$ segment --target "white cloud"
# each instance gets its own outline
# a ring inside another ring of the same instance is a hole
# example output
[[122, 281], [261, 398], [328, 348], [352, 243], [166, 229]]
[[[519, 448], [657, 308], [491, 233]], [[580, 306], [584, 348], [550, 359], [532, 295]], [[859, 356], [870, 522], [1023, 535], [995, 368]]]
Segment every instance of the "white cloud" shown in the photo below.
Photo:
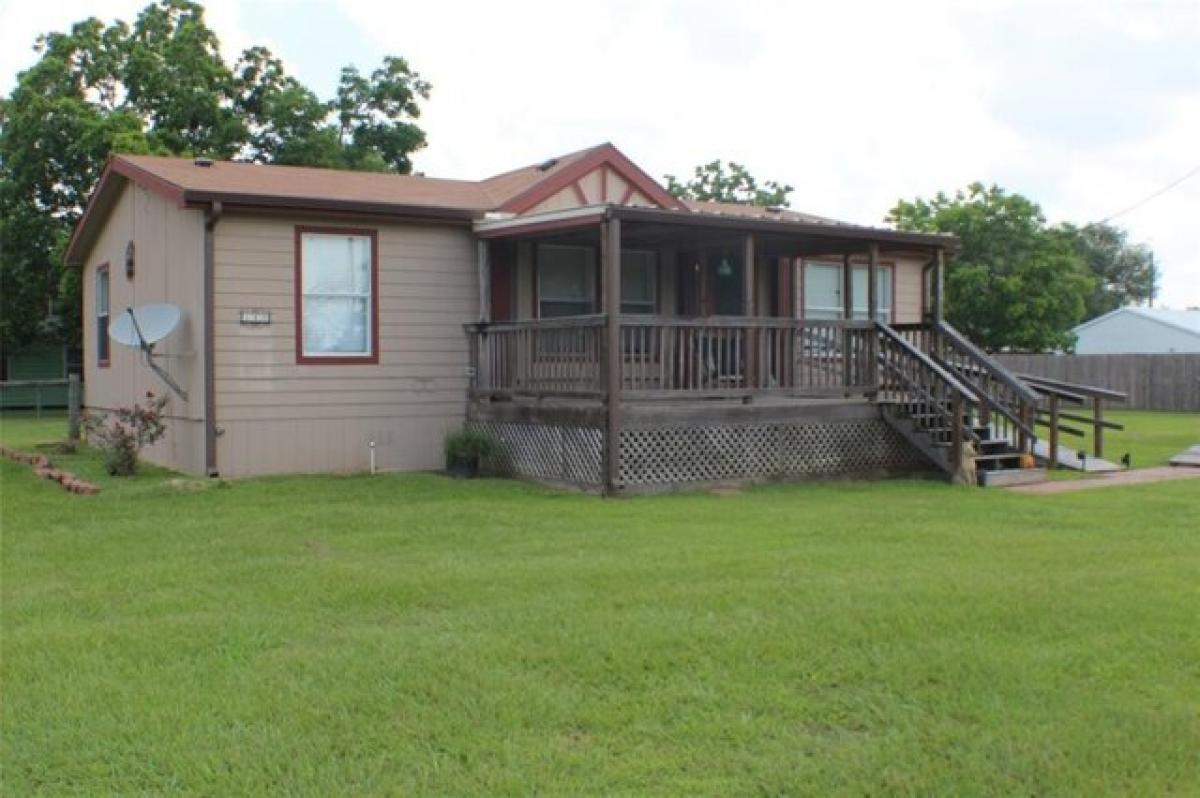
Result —
[[[998, 183], [1040, 201], [1052, 220], [1091, 221], [1126, 206], [1200, 163], [1200, 63], [1193, 43], [1200, 39], [1200, 6], [1186, 3], [993, 3], [980, 7], [951, 3], [630, 2], [509, 2], [385, 4], [367, 0], [328, 0], [307, 9], [340, 16], [361, 48], [331, 54], [296, 45], [277, 4], [211, 0], [208, 14], [229, 51], [262, 41], [288, 58], [295, 73], [310, 83], [329, 80], [330, 64], [353, 62], [370, 69], [381, 53], [403, 54], [435, 87], [423, 119], [431, 145], [418, 156], [418, 168], [432, 175], [476, 178], [609, 139], [658, 177], [719, 157], [744, 162], [756, 175], [796, 185], [792, 205], [817, 213], [877, 224], [896, 199], [957, 188], [975, 179]], [[1120, 219], [1134, 237], [1152, 243], [1164, 268], [1162, 300], [1177, 306], [1200, 303], [1200, 177]], [[26, 48], [37, 30], [63, 26], [87, 13], [131, 18], [143, 3], [65, 0], [51, 7], [19, 2], [4, 6], [0, 58], [3, 73], [13, 73], [10, 47]], [[306, 14], [290, 7], [293, 28]]]

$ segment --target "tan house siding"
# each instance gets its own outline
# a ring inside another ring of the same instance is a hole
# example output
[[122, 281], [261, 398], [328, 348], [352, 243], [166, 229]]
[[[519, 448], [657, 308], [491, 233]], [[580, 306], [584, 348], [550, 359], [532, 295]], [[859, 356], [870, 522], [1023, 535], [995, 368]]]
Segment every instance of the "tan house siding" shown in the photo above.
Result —
[[[464, 226], [312, 222], [321, 226], [377, 229], [378, 239], [379, 364], [297, 364], [295, 332], [295, 219], [227, 215], [218, 225], [215, 243], [215, 366], [219, 472], [228, 476], [266, 473], [363, 470], [369, 467], [369, 443], [374, 440], [379, 469], [412, 470], [440, 468], [442, 435], [464, 421], [468, 357], [463, 323], [478, 316], [474, 238]], [[272, 323], [260, 327], [239, 324], [241, 309], [269, 309]]]
[[[142, 401], [147, 391], [168, 396], [166, 436], [143, 453], [148, 461], [183, 471], [201, 473], [204, 467], [203, 403], [203, 305], [202, 300], [203, 216], [201, 211], [181, 209], [156, 194], [135, 185], [124, 186], [102, 231], [85, 259], [82, 273], [85, 404], [90, 411], [102, 411]], [[177, 396], [144, 364], [140, 351], [111, 342], [109, 367], [100, 368], [97, 362], [95, 277], [98, 266], [109, 263], [110, 326], [128, 307], [150, 303], [172, 303], [181, 307], [185, 315], [179, 329], [156, 346], [158, 361], [188, 393], [188, 401]], [[126, 277], [124, 252], [132, 239], [135, 249], [135, 272], [132, 280]]]
[[916, 323], [922, 321], [923, 309], [923, 271], [927, 260], [909, 257], [899, 257], [895, 259], [896, 273], [894, 287], [895, 293], [896, 323]]

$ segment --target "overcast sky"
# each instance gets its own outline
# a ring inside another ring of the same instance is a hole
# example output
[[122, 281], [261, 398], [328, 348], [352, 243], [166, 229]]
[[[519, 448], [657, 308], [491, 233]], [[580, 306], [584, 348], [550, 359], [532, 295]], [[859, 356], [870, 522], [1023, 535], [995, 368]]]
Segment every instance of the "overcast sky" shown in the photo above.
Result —
[[[350, 62], [369, 72], [385, 54], [403, 55], [435, 87], [421, 119], [431, 145], [416, 156], [417, 169], [433, 176], [474, 179], [609, 139], [654, 176], [687, 174], [694, 165], [717, 157], [746, 164], [757, 177], [793, 184], [793, 208], [878, 225], [895, 200], [953, 190], [975, 180], [993, 182], [1037, 200], [1052, 221], [1086, 223], [1116, 214], [1200, 166], [1200, 0], [948, 3], [652, 2], [375, 2], [371, 0], [209, 0], [209, 20], [230, 57], [251, 44], [267, 44], [303, 82], [329, 97], [340, 67]], [[1160, 305], [1200, 305], [1200, 178], [1199, 174], [1115, 220], [1157, 252], [1163, 273]], [[0, 0], [0, 87], [7, 94], [18, 71], [34, 61], [30, 46], [38, 32], [63, 29], [87, 15], [132, 20], [146, 0]]]

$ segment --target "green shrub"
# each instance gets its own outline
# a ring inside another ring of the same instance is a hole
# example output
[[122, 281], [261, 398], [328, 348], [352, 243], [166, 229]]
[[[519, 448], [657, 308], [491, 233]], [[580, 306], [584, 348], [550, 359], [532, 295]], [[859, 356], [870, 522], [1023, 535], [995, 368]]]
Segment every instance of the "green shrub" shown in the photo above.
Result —
[[497, 443], [489, 434], [477, 430], [463, 429], [447, 434], [444, 441], [444, 448], [446, 467], [451, 470], [466, 468], [472, 473], [477, 473], [481, 465], [497, 451]]
[[130, 407], [122, 407], [101, 415], [88, 415], [85, 421], [89, 442], [102, 450], [105, 468], [111, 476], [129, 476], [136, 473], [141, 449], [159, 440], [166, 433], [162, 412], [167, 402], [167, 397], [156, 397], [153, 392], [147, 392], [145, 405], [134, 404]]

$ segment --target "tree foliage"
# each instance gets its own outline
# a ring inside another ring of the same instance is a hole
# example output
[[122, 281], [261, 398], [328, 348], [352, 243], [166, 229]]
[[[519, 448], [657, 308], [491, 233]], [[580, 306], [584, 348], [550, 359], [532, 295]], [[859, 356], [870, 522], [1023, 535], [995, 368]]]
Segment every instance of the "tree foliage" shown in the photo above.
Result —
[[1095, 281], [1092, 290], [1085, 298], [1085, 320], [1099, 316], [1121, 307], [1152, 301], [1157, 287], [1158, 273], [1153, 252], [1144, 244], [1130, 244], [1126, 230], [1107, 224], [1095, 224], [1079, 227], [1064, 223], [1057, 229], [1072, 245]]
[[720, 159], [694, 168], [693, 178], [685, 183], [681, 182], [673, 175], [665, 175], [668, 191], [677, 198], [706, 201], [714, 201], [770, 207], [781, 207], [788, 205], [788, 195], [794, 190], [792, 186], [766, 180], [761, 186], [743, 165], [731, 161], [727, 168]]
[[998, 187], [974, 183], [950, 197], [942, 193], [929, 200], [899, 201], [889, 214], [888, 221], [905, 230], [954, 234], [961, 239], [962, 249], [949, 264], [946, 277], [947, 319], [973, 340], [988, 349], [1049, 350], [1073, 345], [1070, 329], [1084, 318], [1087, 297], [1092, 293], [1095, 283], [1073, 239], [1047, 226], [1039, 205], [1018, 194], [1010, 194]]
[[425, 135], [416, 122], [431, 87], [401, 58], [389, 57], [368, 76], [345, 67], [335, 97], [324, 101], [286, 72], [283, 63], [264, 47], [251, 47], [231, 66], [221, 56], [217, 37], [205, 22], [203, 5], [191, 0], [159, 0], [143, 9], [132, 25], [119, 21], [107, 25], [93, 17], [77, 23], [68, 31], [45, 34], [34, 43], [39, 60], [20, 75], [10, 95], [0, 101], [0, 345], [12, 348], [36, 339], [77, 341], [79, 333], [78, 276], [61, 268], [62, 250], [109, 155], [113, 152], [167, 154], [406, 173], [412, 170], [411, 154], [425, 144]]

